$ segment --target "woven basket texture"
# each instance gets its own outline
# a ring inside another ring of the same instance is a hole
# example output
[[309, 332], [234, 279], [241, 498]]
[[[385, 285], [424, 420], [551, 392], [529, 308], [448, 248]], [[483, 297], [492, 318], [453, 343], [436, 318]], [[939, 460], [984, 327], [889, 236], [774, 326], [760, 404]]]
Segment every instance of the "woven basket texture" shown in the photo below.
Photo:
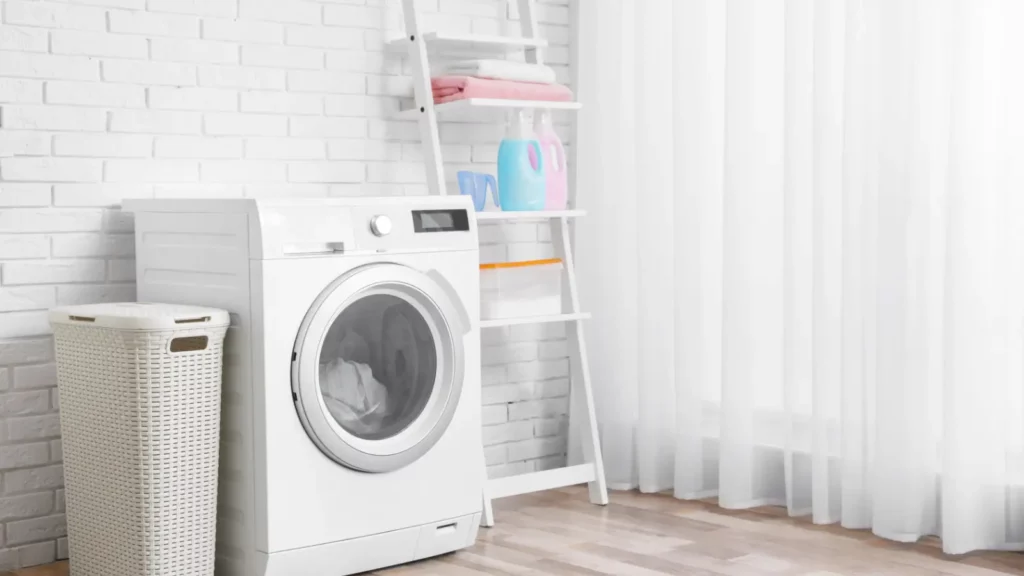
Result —
[[[169, 331], [122, 331], [85, 325], [56, 325], [54, 329], [58, 370], [71, 570], [72, 576], [212, 576], [214, 568], [223, 345], [226, 327], [199, 327]], [[170, 352], [172, 339], [208, 337], [204, 350]]]

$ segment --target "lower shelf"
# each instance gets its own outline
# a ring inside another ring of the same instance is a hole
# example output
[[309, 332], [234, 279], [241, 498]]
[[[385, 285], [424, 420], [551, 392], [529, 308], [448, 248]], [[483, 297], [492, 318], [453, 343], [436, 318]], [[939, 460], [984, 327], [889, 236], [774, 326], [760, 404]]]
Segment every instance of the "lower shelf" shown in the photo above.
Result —
[[480, 328], [492, 328], [516, 325], [579, 321], [591, 319], [591, 313], [571, 313], [565, 314], [544, 316], [518, 317], [480, 320]]
[[493, 499], [541, 491], [587, 483], [594, 481], [596, 477], [594, 464], [589, 463], [584, 464], [490, 480], [487, 487], [488, 496]]

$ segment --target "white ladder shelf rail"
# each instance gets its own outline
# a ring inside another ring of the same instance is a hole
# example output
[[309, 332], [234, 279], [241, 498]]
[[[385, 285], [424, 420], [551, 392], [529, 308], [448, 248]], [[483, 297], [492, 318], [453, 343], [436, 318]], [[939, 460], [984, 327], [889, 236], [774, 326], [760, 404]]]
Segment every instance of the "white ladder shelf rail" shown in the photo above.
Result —
[[[608, 499], [584, 336], [583, 322], [591, 316], [581, 310], [571, 240], [570, 220], [583, 215], [583, 211], [571, 210], [528, 213], [488, 213], [477, 216], [480, 221], [500, 221], [547, 220], [551, 228], [555, 253], [563, 259], [563, 315], [482, 321], [481, 329], [519, 324], [565, 322], [571, 327], [566, 334], [570, 359], [570, 396], [572, 404], [570, 426], [575, 426], [581, 449], [582, 463], [558, 469], [539, 471], [491, 480], [485, 478], [482, 525], [494, 526], [493, 499], [587, 483], [590, 502], [606, 506]], [[523, 50], [527, 63], [543, 64], [542, 48], [548, 44], [539, 36], [534, 0], [518, 0], [522, 38], [504, 40], [500, 38], [468, 35], [443, 35], [422, 30], [414, 0], [403, 0], [406, 37], [392, 42], [393, 47], [407, 42], [414, 84], [414, 107], [402, 112], [403, 117], [417, 114], [424, 153], [427, 182], [431, 194], [446, 195], [447, 191], [439, 135], [437, 108], [459, 109], [469, 107], [540, 108], [547, 107], [568, 110], [579, 109], [579, 103], [552, 103], [493, 100], [462, 101], [435, 107], [431, 88], [430, 59], [431, 48], [462, 46], [493, 48], [499, 46], [514, 50]]]

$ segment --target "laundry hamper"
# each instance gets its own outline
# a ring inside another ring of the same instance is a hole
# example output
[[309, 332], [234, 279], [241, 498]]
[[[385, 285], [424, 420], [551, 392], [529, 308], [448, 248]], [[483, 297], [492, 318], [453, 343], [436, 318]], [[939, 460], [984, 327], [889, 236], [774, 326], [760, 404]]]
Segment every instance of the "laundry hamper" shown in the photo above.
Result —
[[223, 341], [230, 320], [226, 311], [205, 308], [156, 304], [127, 303], [79, 306], [54, 310], [49, 314], [55, 337], [64, 462], [71, 571], [74, 576], [213, 576], [214, 570]]

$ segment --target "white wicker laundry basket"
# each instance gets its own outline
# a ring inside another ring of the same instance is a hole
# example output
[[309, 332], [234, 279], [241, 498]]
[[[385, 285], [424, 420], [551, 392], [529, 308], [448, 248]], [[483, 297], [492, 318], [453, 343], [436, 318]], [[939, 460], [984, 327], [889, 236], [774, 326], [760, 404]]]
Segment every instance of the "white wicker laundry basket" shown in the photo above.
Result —
[[54, 329], [60, 398], [71, 571], [74, 576], [211, 576], [214, 572], [223, 341], [230, 320], [225, 310], [172, 305], [124, 303], [91, 305], [57, 309], [49, 314]]

